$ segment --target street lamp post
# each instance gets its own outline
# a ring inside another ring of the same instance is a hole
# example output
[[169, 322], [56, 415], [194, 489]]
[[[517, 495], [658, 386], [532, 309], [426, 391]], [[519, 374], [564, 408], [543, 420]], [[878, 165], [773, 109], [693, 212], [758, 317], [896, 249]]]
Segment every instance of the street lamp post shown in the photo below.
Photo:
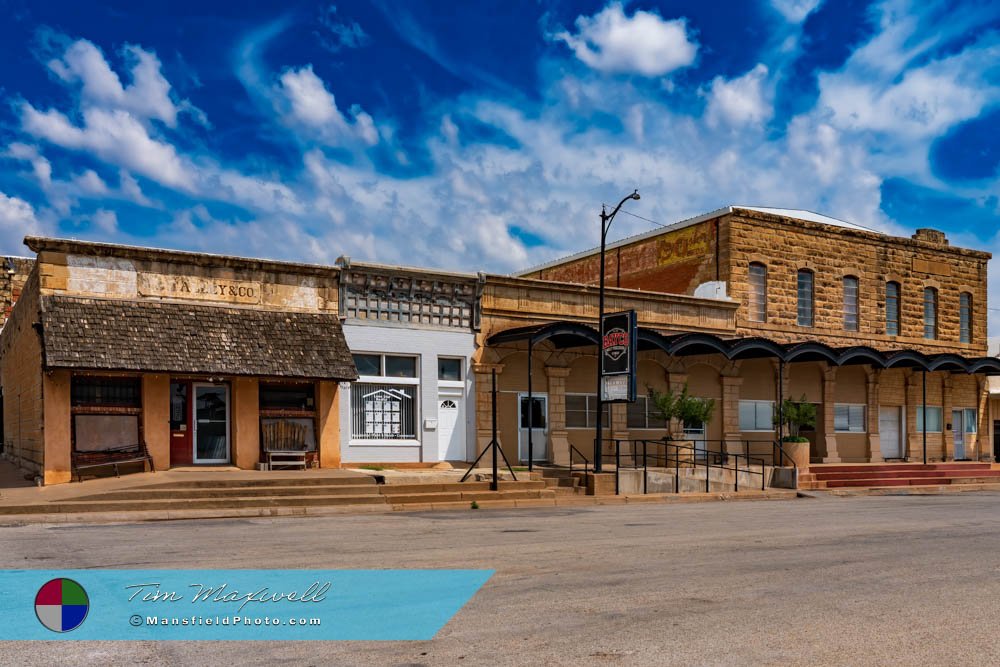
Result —
[[599, 288], [598, 339], [597, 352], [597, 402], [596, 431], [594, 451], [594, 472], [602, 472], [602, 446], [603, 414], [601, 359], [603, 349], [602, 330], [602, 323], [604, 311], [605, 289], [605, 257], [607, 233], [614, 218], [625, 202], [629, 200], [640, 200], [640, 195], [636, 189], [633, 193], [622, 199], [609, 215], [606, 209], [602, 204], [601, 219], [600, 272]]

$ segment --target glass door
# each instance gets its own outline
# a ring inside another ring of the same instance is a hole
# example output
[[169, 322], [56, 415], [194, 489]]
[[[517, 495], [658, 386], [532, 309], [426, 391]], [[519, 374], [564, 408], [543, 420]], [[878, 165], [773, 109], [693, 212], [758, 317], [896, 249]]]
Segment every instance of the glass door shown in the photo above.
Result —
[[229, 396], [229, 386], [196, 384], [194, 388], [194, 463], [228, 463], [230, 459]]

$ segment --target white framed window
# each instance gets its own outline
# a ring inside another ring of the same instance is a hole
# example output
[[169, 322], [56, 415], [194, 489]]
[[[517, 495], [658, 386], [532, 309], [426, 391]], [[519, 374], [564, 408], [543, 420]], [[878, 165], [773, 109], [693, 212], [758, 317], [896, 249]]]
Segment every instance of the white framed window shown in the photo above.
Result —
[[627, 428], [632, 429], [655, 430], [666, 430], [665, 422], [657, 416], [655, 410], [655, 404], [650, 400], [648, 396], [637, 396], [635, 402], [627, 404]]
[[[929, 433], [938, 433], [942, 432], [942, 407], [932, 407], [928, 406], [926, 409], [926, 421], [927, 427], [926, 431]], [[924, 432], [925, 416], [923, 407], [916, 407], [916, 426], [917, 432]]]
[[[597, 405], [597, 394], [573, 394], [567, 393], [565, 397], [566, 415], [566, 429], [581, 429], [588, 428], [592, 429], [596, 427]], [[602, 428], [608, 428], [610, 423], [610, 404], [604, 404], [604, 411], [602, 423]]]
[[924, 339], [937, 339], [938, 335], [938, 320], [937, 316], [938, 308], [938, 290], [932, 287], [926, 287], [924, 290], [924, 298], [923, 302], [924, 308], [924, 313], [923, 317], [924, 325]]
[[750, 432], [754, 431], [765, 432], [774, 432], [774, 401], [766, 400], [739, 400], [739, 422], [741, 431]]
[[886, 282], [886, 297], [885, 301], [886, 323], [886, 334], [890, 336], [897, 336], [900, 332], [900, 310], [901, 288], [900, 283], [893, 281]]
[[834, 430], [837, 432], [846, 432], [861, 433], [866, 432], [866, 418], [867, 406], [863, 404], [834, 404]]
[[442, 357], [438, 357], [438, 380], [442, 382], [462, 382], [464, 374], [463, 371], [464, 359], [460, 358]]
[[973, 310], [972, 303], [972, 295], [967, 292], [962, 292], [960, 296], [960, 308], [959, 312], [960, 328], [960, 343], [970, 343], [972, 339], [972, 314]]
[[805, 327], [812, 327], [814, 324], [814, 274], [811, 270], [805, 269], [800, 269], [797, 274], [797, 325]]
[[420, 385], [419, 374], [419, 361], [416, 356], [375, 353], [356, 353], [353, 357], [360, 376], [359, 381], [352, 383], [350, 392], [351, 438], [357, 440], [401, 441], [417, 439]]

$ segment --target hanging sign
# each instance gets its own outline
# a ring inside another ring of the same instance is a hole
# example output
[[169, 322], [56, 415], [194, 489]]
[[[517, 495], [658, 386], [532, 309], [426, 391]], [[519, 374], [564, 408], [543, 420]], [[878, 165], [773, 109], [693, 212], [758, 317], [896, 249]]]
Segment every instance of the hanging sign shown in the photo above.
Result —
[[601, 326], [601, 401], [606, 402], [634, 402], [636, 393], [636, 368], [637, 334], [636, 314], [633, 310], [603, 315]]

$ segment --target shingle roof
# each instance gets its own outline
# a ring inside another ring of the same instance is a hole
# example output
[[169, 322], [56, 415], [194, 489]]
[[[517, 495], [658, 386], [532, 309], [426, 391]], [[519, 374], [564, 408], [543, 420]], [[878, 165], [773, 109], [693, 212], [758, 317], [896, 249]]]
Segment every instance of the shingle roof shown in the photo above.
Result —
[[41, 317], [46, 367], [100, 370], [161, 372], [345, 380], [356, 380], [357, 373], [338, 318], [335, 314], [263, 311], [254, 309], [199, 305], [94, 299], [60, 296], [42, 296]]

